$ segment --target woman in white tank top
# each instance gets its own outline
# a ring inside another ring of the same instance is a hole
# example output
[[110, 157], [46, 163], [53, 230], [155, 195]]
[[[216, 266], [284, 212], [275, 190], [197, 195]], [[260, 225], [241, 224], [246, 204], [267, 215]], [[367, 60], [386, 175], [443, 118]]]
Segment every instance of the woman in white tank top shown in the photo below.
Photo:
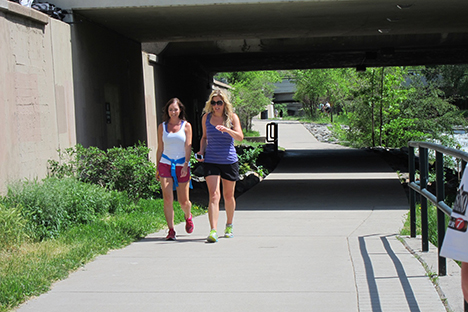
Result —
[[191, 156], [192, 128], [190, 123], [185, 120], [185, 108], [178, 98], [173, 98], [167, 102], [164, 108], [163, 117], [164, 122], [158, 126], [158, 145], [156, 162], [157, 168], [156, 178], [160, 181], [164, 202], [164, 212], [168, 228], [167, 240], [176, 240], [176, 233], [174, 229], [173, 190], [177, 190], [177, 196], [181, 207], [185, 215], [186, 224], [185, 228], [187, 233], [192, 233], [194, 228], [191, 211], [191, 203], [189, 199], [190, 175], [189, 161]]

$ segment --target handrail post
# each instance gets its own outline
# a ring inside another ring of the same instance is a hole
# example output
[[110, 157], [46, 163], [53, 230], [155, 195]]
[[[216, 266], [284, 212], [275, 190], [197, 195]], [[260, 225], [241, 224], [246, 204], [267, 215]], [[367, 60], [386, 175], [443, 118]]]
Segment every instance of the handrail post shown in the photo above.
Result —
[[[422, 251], [425, 252], [429, 251], [428, 236], [428, 211], [427, 198], [423, 196], [421, 198], [421, 224], [422, 246]], [[422, 190], [427, 188], [429, 167], [428, 164], [428, 149], [420, 146], [419, 150], [420, 158], [419, 156], [420, 179], [420, 186]]]
[[[438, 268], [439, 276], [446, 276], [446, 258], [440, 256], [440, 250], [441, 250], [445, 234], [445, 213], [441, 210], [437, 208], [437, 220], [438, 242]], [[443, 154], [437, 150], [436, 155], [436, 192], [437, 202], [444, 201], [445, 197], [444, 169], [444, 165]]]
[[[411, 188], [409, 188], [409, 193], [410, 215], [410, 234], [412, 238], [416, 238], [416, 192]], [[415, 182], [415, 155], [414, 153], [415, 151], [414, 147], [410, 146], [409, 149], [409, 183]]]

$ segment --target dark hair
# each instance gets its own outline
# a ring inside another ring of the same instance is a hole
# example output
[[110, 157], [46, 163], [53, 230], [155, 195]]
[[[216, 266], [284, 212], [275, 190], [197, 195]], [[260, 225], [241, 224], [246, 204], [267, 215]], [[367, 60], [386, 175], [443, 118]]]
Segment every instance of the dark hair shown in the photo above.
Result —
[[185, 113], [185, 107], [181, 101], [177, 98], [173, 98], [169, 100], [164, 107], [163, 112], [163, 121], [165, 122], [169, 120], [170, 119], [168, 111], [168, 107], [172, 104], [175, 103], [179, 106], [180, 112], [178, 117], [182, 120], [186, 120]]

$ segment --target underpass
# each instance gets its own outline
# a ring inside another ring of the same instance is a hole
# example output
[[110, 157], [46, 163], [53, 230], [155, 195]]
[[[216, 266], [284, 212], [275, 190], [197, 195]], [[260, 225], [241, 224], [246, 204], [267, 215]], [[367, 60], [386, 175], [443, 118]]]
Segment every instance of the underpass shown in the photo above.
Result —
[[[372, 66], [466, 63], [467, 49], [466, 1], [415, 1], [405, 4], [386, 1], [233, 1], [132, 1], [59, 1], [55, 3], [72, 12], [68, 17], [71, 35], [76, 133], [71, 131], [70, 137], [82, 145], [99, 147], [128, 146], [145, 139], [154, 150], [155, 125], [160, 121], [160, 110], [169, 97], [177, 96], [186, 104], [195, 133], [200, 134], [199, 118], [203, 104], [212, 87], [212, 77], [217, 71], [267, 69], [353, 67], [360, 70]], [[313, 305], [338, 304], [332, 308], [371, 306], [388, 308], [385, 281], [397, 282], [391, 289], [401, 288], [395, 300], [407, 307], [424, 306], [411, 279], [427, 281], [421, 271], [407, 273], [407, 258], [396, 258], [400, 253], [409, 256], [394, 239], [404, 205], [396, 193], [377, 193], [382, 183], [397, 187], [389, 171], [371, 171], [373, 161], [366, 161], [360, 171], [353, 171], [352, 159], [368, 159], [365, 155], [334, 145], [324, 147], [301, 130], [295, 128], [291, 137], [280, 136], [280, 144], [288, 150], [293, 167], [284, 162], [284, 171], [269, 177], [273, 191], [264, 193], [280, 195], [289, 201], [285, 203], [262, 195], [262, 188], [257, 188], [239, 198], [236, 228], [238, 239], [229, 248], [203, 253], [194, 268], [199, 268], [196, 285], [183, 288], [170, 286], [175, 268], [165, 266], [181, 253], [198, 252], [201, 246], [188, 244], [204, 242], [206, 220], [197, 219], [197, 231], [174, 249], [161, 240], [163, 233], [156, 233], [145, 240], [90, 265], [83, 274], [61, 283], [59, 287], [38, 301], [57, 309], [88, 304], [89, 309], [128, 308], [128, 303], [150, 309], [154, 303], [184, 305], [173, 294], [178, 290], [190, 295], [201, 310], [213, 297], [232, 300], [241, 309], [263, 295], [263, 302], [274, 309], [283, 303], [290, 309], [302, 304], [308, 309]], [[276, 285], [271, 283], [271, 270], [263, 270], [262, 262], [250, 265], [254, 258], [239, 253], [245, 249], [264, 259], [281, 259], [284, 263], [273, 262], [268, 268], [277, 270], [296, 260], [297, 270], [287, 270], [280, 274]], [[305, 284], [303, 293], [293, 281], [303, 281], [305, 267], [323, 267], [322, 273], [332, 272], [340, 263], [329, 260], [344, 260], [343, 270], [333, 278], [308, 275], [308, 283], [316, 277], [318, 282]], [[9, 23], [48, 34], [41, 26], [18, 20], [16, 11], [8, 9], [5, 16]], [[210, 271], [204, 266], [213, 258], [233, 265], [230, 275], [221, 270]], [[236, 297], [229, 297], [229, 285], [218, 277], [229, 279], [238, 275]], [[341, 227], [345, 220], [352, 221], [334, 235], [325, 233], [335, 220]], [[332, 249], [314, 263], [308, 260], [337, 242], [339, 254]], [[307, 255], [296, 241], [296, 230], [301, 239], [311, 239]], [[374, 269], [381, 254], [387, 263], [384, 269], [395, 268], [391, 273]], [[280, 212], [295, 202], [295, 218], [284, 227], [289, 211]], [[263, 235], [272, 237], [289, 236], [277, 244], [261, 241]], [[333, 184], [347, 196], [348, 204], [341, 203]], [[354, 191], [349, 186], [372, 190], [373, 197]], [[288, 251], [302, 255], [299, 259], [283, 257]], [[231, 258], [218, 258], [220, 251], [240, 262], [236, 267]], [[330, 237], [329, 241], [317, 241], [319, 231]], [[312, 171], [301, 172], [310, 162], [316, 165]], [[153, 243], [160, 245], [158, 251], [144, 249]], [[170, 251], [172, 257], [158, 258], [160, 252]], [[68, 287], [68, 283], [82, 280], [86, 284]], [[21, 76], [27, 67], [15, 62]], [[265, 211], [274, 206], [268, 219], [264, 224]], [[106, 120], [107, 106], [112, 116], [111, 123]], [[325, 284], [340, 282], [341, 277], [352, 284]], [[460, 282], [449, 283], [458, 290]], [[115, 267], [105, 265], [116, 259]], [[435, 300], [431, 289], [428, 301]], [[26, 77], [35, 77], [36, 72], [27, 73]], [[0, 1], [3, 13], [6, 1]], [[288, 133], [282, 124], [280, 132]], [[90, 283], [87, 277], [98, 278]], [[388, 222], [389, 230], [382, 231]], [[60, 90], [54, 96], [61, 98]], [[295, 124], [284, 123], [285, 128]], [[337, 299], [346, 296], [345, 302]], [[33, 50], [25, 55], [35, 55]], [[14, 129], [25, 129], [20, 125]]]

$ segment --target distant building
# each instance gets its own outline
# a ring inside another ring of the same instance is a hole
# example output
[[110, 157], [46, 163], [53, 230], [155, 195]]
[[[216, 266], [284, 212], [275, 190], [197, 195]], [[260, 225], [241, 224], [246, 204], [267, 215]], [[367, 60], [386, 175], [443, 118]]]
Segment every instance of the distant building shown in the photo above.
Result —
[[293, 97], [296, 91], [296, 86], [290, 79], [286, 79], [281, 82], [274, 84], [276, 88], [274, 93], [273, 104], [287, 104], [287, 112], [289, 116], [298, 116], [302, 115], [302, 104], [294, 100]]
[[230, 93], [230, 90], [234, 88], [231, 86], [221, 81], [219, 81], [215, 79], [213, 79], [212, 89], [214, 90], [219, 89], [225, 91], [227, 92], [225, 93]]

